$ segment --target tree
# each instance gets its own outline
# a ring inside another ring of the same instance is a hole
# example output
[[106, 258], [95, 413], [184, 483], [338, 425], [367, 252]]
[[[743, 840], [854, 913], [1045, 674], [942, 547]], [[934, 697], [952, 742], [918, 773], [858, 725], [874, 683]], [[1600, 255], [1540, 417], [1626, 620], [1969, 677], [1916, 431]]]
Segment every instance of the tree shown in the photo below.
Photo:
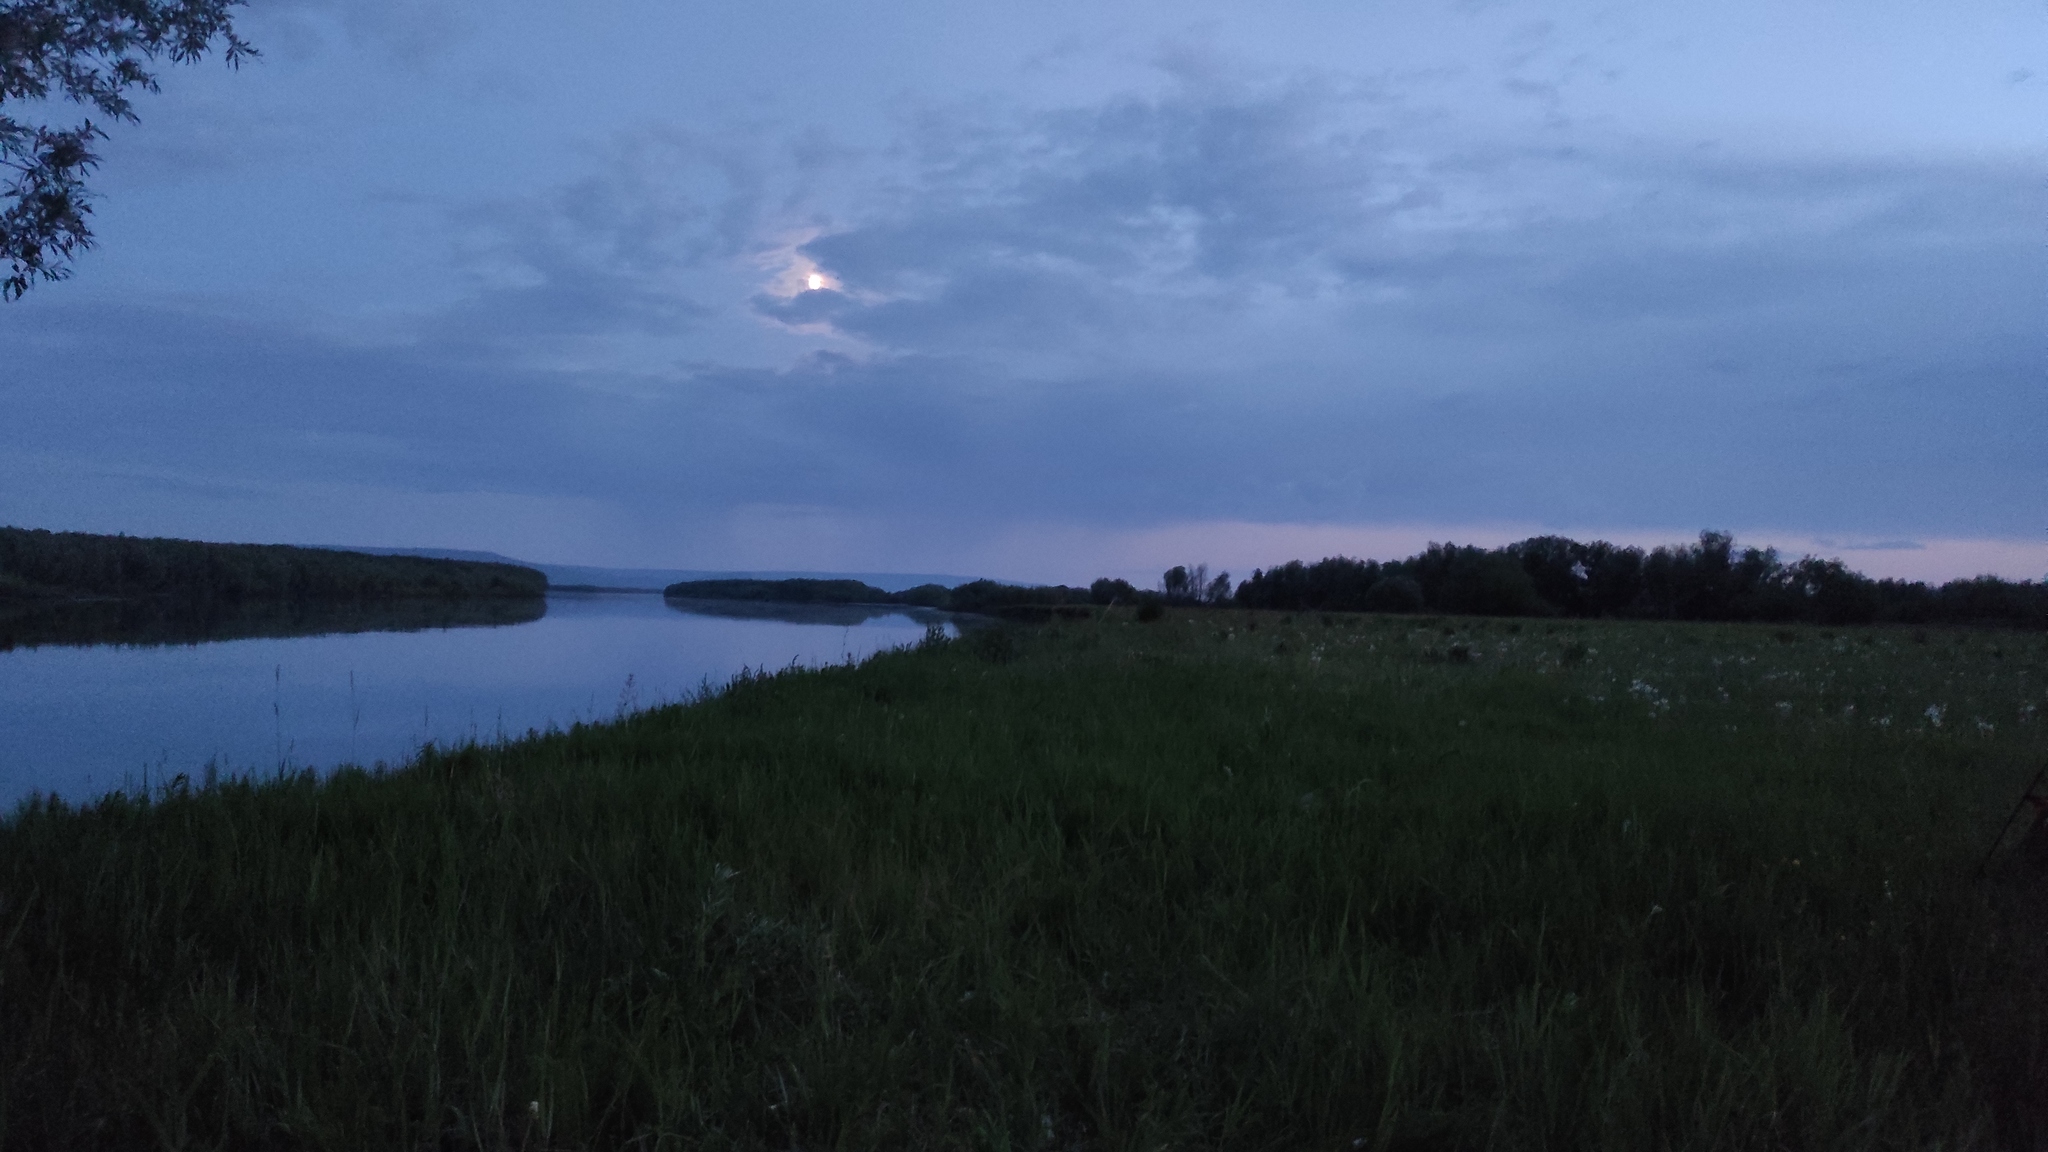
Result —
[[1229, 572], [1221, 572], [1208, 583], [1202, 595], [1204, 602], [1213, 605], [1221, 605], [1229, 602], [1232, 594], [1232, 582]]
[[1216, 605], [1228, 602], [1231, 596], [1231, 579], [1226, 571], [1211, 579], [1206, 563], [1192, 566], [1177, 566], [1163, 573], [1161, 588], [1166, 600], [1173, 603], [1207, 604]]
[[[245, 0], [0, 0], [0, 103], [45, 102], [61, 97], [114, 120], [137, 121], [128, 93], [137, 90], [155, 92], [159, 86], [148, 66], [154, 61], [195, 62], [218, 44], [231, 67], [257, 54], [233, 29], [231, 11]], [[93, 145], [106, 134], [88, 117], [69, 127], [31, 122], [0, 112], [0, 163], [14, 176], [0, 194], [0, 255], [10, 266], [0, 283], [0, 299], [19, 299], [35, 281], [64, 279], [74, 252], [92, 247], [90, 195], [83, 181], [99, 163]]]
[[1171, 602], [1186, 602], [1194, 598], [1190, 591], [1191, 586], [1197, 586], [1201, 578], [1197, 577], [1185, 566], [1176, 566], [1163, 574], [1161, 588], [1166, 599]]

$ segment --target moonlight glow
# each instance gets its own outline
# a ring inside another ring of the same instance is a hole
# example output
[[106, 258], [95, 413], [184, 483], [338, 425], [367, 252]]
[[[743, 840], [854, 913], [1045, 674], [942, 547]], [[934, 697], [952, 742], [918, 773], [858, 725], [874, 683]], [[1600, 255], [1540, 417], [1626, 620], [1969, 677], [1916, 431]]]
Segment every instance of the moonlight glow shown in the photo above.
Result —
[[826, 285], [826, 280], [824, 276], [816, 272], [809, 274], [806, 281], [808, 290], [815, 291], [824, 289]]

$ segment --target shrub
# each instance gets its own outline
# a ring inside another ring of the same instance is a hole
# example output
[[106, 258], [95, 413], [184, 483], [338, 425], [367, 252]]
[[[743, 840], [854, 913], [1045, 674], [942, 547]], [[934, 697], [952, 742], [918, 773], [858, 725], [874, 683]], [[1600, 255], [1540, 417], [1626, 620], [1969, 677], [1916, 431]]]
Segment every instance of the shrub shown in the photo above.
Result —
[[1384, 613], [1412, 613], [1421, 611], [1425, 605], [1424, 593], [1418, 582], [1407, 576], [1390, 576], [1379, 580], [1368, 589], [1359, 604], [1364, 611]]

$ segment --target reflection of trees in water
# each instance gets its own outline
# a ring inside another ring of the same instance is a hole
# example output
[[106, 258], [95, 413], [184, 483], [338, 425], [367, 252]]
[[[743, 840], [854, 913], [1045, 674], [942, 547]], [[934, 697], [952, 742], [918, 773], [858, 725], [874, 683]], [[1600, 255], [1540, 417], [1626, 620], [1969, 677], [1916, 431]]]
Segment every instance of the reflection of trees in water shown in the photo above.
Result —
[[82, 601], [0, 606], [0, 652], [17, 647], [117, 645], [150, 646], [264, 637], [295, 637], [327, 634], [506, 626], [536, 621], [546, 614], [544, 598], [455, 599], [416, 599], [369, 602], [253, 602], [236, 605], [193, 606], [163, 601]]
[[904, 605], [817, 604], [759, 601], [705, 600], [665, 597], [664, 602], [670, 609], [684, 614], [750, 620], [767, 620], [800, 624], [850, 626], [889, 616], [900, 616], [921, 625], [942, 624], [954, 618], [943, 611]]

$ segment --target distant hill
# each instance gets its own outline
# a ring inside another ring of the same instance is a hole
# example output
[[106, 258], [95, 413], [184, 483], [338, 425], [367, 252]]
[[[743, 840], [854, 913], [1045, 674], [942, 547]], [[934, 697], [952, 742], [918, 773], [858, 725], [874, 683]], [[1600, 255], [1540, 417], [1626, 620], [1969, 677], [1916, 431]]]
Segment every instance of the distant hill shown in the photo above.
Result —
[[445, 549], [330, 546], [340, 550], [378, 555], [407, 556], [514, 564], [544, 572], [553, 588], [578, 587], [658, 592], [676, 583], [710, 580], [852, 580], [894, 593], [932, 583], [949, 587], [972, 582], [976, 578], [943, 574], [748, 570], [742, 571], [620, 568], [522, 561], [490, 552]]

